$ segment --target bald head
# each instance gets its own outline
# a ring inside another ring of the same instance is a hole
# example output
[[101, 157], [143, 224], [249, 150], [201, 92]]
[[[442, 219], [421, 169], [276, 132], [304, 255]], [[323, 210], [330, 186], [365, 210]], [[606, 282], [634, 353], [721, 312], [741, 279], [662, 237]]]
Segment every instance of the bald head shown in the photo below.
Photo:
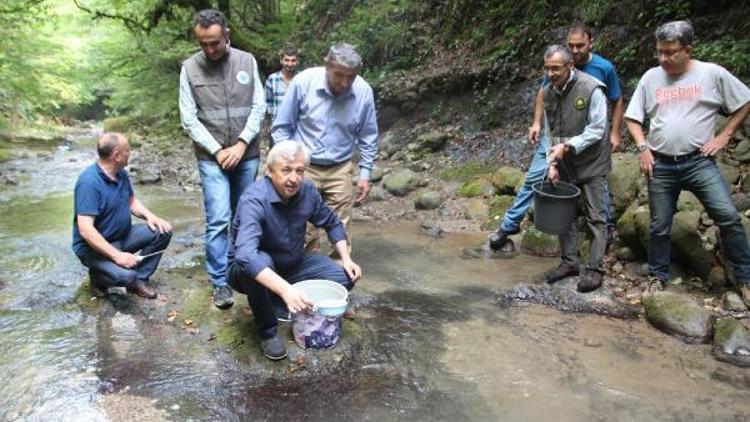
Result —
[[123, 134], [115, 132], [104, 132], [97, 142], [97, 151], [100, 159], [109, 159], [115, 151], [127, 144], [127, 140]]

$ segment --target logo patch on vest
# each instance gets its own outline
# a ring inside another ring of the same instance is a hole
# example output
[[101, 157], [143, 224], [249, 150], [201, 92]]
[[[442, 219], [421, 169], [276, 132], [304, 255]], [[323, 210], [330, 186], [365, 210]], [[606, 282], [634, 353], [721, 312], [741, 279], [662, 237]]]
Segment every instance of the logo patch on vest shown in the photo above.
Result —
[[583, 110], [586, 106], [586, 100], [582, 97], [578, 97], [575, 101], [575, 108], [580, 111], [581, 110]]
[[236, 74], [236, 79], [239, 83], [243, 85], [247, 85], [250, 81], [250, 77], [248, 73], [246, 71], [242, 70]]

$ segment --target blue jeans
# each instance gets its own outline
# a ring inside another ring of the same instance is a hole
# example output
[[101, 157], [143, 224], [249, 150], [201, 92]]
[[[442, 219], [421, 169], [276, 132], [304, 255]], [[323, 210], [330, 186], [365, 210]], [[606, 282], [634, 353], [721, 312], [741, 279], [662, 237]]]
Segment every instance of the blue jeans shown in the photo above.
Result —
[[653, 170], [653, 176], [649, 183], [650, 226], [649, 230], [648, 251], [649, 273], [663, 281], [668, 281], [671, 249], [670, 234], [678, 197], [682, 189], [690, 191], [700, 200], [709, 216], [720, 229], [721, 249], [732, 271], [739, 282], [750, 283], [750, 250], [744, 228], [732, 200], [728, 185], [724, 181], [713, 158], [696, 155], [682, 161], [677, 162], [656, 158]]
[[[229, 274], [229, 282], [233, 289], [248, 296], [248, 301], [255, 319], [260, 339], [269, 339], [277, 334], [277, 319], [274, 309], [274, 300], [279, 301], [277, 296], [267, 288], [255, 280], [252, 275], [246, 272], [243, 267], [233, 262], [230, 266]], [[343, 286], [350, 291], [354, 286], [343, 267], [326, 256], [310, 254], [306, 254], [300, 263], [293, 268], [281, 269], [271, 268], [291, 284], [310, 279], [324, 279], [333, 281]], [[267, 253], [258, 250], [259, 255]]]
[[[126, 287], [137, 281], [147, 282], [156, 269], [163, 254], [158, 254], [144, 259], [135, 267], [131, 269], [121, 267], [108, 258], [87, 247], [84, 253], [78, 256], [82, 263], [90, 269], [91, 281], [104, 287]], [[173, 233], [161, 233], [157, 231], [152, 231], [146, 224], [138, 224], [133, 226], [127, 236], [123, 239], [109, 242], [117, 249], [126, 252], [134, 253], [139, 251], [144, 255], [166, 249]]]
[[[546, 151], [549, 145], [548, 138], [541, 136], [526, 175], [524, 183], [517, 193], [513, 205], [507, 209], [500, 227], [502, 231], [510, 234], [514, 234], [520, 232], [520, 225], [529, 209], [533, 203], [533, 194], [532, 185], [542, 180], [545, 175], [548, 164], [546, 160]], [[611, 230], [614, 226], [612, 222], [612, 217], [610, 207], [610, 197], [607, 184], [605, 178], [604, 189], [604, 206], [607, 230]]]
[[242, 161], [233, 169], [229, 171], [224, 171], [216, 161], [199, 160], [198, 165], [203, 190], [206, 225], [205, 239], [206, 249], [206, 267], [210, 280], [214, 287], [227, 286], [226, 275], [227, 271], [228, 235], [232, 218], [241, 194], [254, 182], [259, 164], [259, 158], [248, 160]]

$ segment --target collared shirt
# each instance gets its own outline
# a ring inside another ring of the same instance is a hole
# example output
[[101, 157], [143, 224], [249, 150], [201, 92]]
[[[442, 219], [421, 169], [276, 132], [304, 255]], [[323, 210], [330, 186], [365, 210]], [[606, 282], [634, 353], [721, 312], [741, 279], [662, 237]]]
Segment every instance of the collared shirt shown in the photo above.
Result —
[[304, 255], [304, 241], [307, 221], [317, 227], [325, 229], [332, 244], [347, 238], [344, 227], [336, 215], [324, 201], [311, 181], [304, 180], [299, 192], [285, 202], [280, 196], [267, 175], [252, 184], [240, 198], [232, 226], [229, 258], [240, 265], [254, 277], [264, 269], [274, 265], [278, 273], [283, 273], [300, 263]]
[[[605, 96], [601, 89], [596, 89], [592, 94], [590, 101], [588, 113], [588, 124], [581, 134], [570, 138], [565, 142], [571, 146], [576, 154], [579, 153], [603, 138], [607, 125], [607, 101]], [[562, 90], [553, 85], [553, 89], [558, 95], [565, 89], [574, 77], [576, 70], [573, 70], [568, 80]], [[550, 129], [548, 120], [544, 118], [544, 135], [550, 140]]]
[[289, 84], [285, 79], [282, 71], [278, 71], [278, 72], [271, 74], [268, 78], [265, 83], [266, 112], [273, 120], [278, 113], [279, 107], [284, 97]]
[[[214, 155], [222, 148], [221, 144], [212, 136], [203, 124], [197, 118], [198, 110], [188, 79], [187, 72], [183, 65], [180, 73], [179, 96], [179, 106], [182, 126], [187, 131], [190, 138], [203, 147], [205, 150]], [[253, 140], [260, 130], [260, 125], [264, 115], [265, 105], [265, 101], [263, 88], [260, 82], [257, 66], [253, 70], [254, 86], [252, 104], [252, 109], [246, 123], [245, 127], [238, 137], [248, 144]]]
[[290, 84], [272, 126], [272, 135], [275, 142], [290, 139], [300, 141], [310, 150], [312, 164], [327, 166], [339, 164], [351, 159], [356, 144], [360, 154], [360, 178], [368, 181], [376, 157], [378, 141], [378, 130], [373, 92], [368, 83], [360, 76], [356, 77], [349, 91], [341, 94], [337, 97], [332, 94], [328, 86], [325, 67], [314, 67], [299, 73]]
[[94, 217], [94, 226], [107, 241], [117, 240], [126, 237], [131, 229], [130, 201], [134, 193], [127, 173], [123, 168], [116, 174], [116, 180], [112, 180], [98, 164], [94, 163], [83, 171], [76, 182], [74, 193], [73, 238], [73, 251], [79, 256], [85, 251], [87, 244], [81, 235], [77, 223], [77, 216], [82, 215]]

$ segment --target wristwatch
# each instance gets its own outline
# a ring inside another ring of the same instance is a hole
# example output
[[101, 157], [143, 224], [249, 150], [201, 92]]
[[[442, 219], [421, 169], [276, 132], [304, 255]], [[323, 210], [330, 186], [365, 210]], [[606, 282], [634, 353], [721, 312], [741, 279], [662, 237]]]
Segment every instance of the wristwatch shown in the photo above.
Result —
[[638, 152], [639, 153], [644, 152], [647, 148], [647, 144], [645, 143], [642, 144], [638, 145], [637, 144], [636, 148]]

